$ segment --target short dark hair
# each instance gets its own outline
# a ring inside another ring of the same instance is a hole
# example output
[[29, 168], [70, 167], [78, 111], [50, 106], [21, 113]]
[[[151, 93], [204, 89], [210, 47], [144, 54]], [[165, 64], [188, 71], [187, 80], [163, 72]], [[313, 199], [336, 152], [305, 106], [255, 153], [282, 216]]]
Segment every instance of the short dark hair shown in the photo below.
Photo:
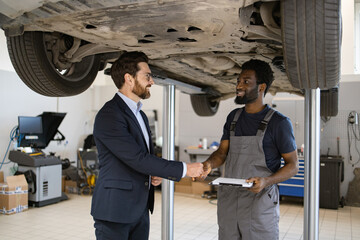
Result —
[[148, 57], [142, 52], [135, 51], [133, 52], [126, 52], [121, 55], [112, 65], [111, 70], [111, 76], [115, 84], [118, 89], [122, 88], [123, 85], [125, 81], [123, 76], [127, 73], [134, 77], [135, 77], [137, 72], [140, 70], [138, 64], [138, 63], [143, 62], [148, 63]]
[[262, 60], [253, 59], [246, 62], [242, 65], [242, 70], [251, 70], [255, 71], [255, 75], [257, 80], [257, 84], [261, 84], [264, 83], [266, 84], [266, 88], [264, 94], [266, 94], [274, 79], [273, 72], [270, 66], [267, 62], [262, 61]]

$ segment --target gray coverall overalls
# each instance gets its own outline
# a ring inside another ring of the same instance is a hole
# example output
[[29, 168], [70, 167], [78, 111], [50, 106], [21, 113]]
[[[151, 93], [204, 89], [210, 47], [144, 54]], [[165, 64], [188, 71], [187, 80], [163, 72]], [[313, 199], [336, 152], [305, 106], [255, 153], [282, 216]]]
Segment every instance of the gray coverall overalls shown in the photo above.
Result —
[[[219, 186], [218, 193], [218, 210], [219, 240], [271, 240], [279, 238], [279, 230], [278, 226], [279, 218], [279, 193], [277, 185], [268, 186], [260, 192], [256, 194], [244, 188], [233, 186]], [[261, 123], [257, 132], [256, 136], [235, 136], [235, 125], [243, 109], [241, 108], [235, 115], [230, 128], [230, 145], [225, 164], [225, 177], [232, 178], [247, 179], [251, 177], [266, 177], [274, 174], [267, 168], [263, 147], [263, 139], [267, 126], [275, 110], [270, 109]]]

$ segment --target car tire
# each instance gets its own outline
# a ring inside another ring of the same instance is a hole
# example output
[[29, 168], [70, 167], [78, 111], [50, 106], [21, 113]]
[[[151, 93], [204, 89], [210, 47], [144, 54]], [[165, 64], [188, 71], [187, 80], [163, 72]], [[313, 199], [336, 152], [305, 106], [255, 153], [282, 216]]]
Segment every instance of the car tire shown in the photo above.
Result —
[[22, 36], [7, 37], [7, 42], [10, 59], [18, 75], [26, 85], [34, 91], [42, 95], [55, 97], [70, 96], [76, 95], [88, 89], [96, 77], [97, 74], [100, 67], [100, 57], [95, 55], [83, 58], [81, 62], [74, 63], [74, 70], [72, 74], [66, 74], [59, 72], [48, 57], [44, 39], [44, 33], [40, 32], [25, 32]]
[[338, 86], [340, 74], [341, 34], [341, 25], [340, 0], [286, 0], [281, 2], [282, 28], [283, 45], [285, 65], [289, 79], [293, 87], [301, 89], [328, 89]]
[[220, 101], [219, 103], [218, 99], [217, 101], [212, 100], [210, 96], [208, 95], [202, 94], [198, 94], [200, 95], [190, 95], [192, 107], [196, 114], [200, 116], [211, 116], [215, 115], [218, 109]]

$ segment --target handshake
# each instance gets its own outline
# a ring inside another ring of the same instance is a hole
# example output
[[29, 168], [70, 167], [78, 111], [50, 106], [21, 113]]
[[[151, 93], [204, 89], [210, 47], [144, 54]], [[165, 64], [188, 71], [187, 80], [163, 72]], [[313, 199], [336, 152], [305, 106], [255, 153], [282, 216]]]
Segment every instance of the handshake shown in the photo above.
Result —
[[198, 177], [202, 175], [203, 175], [204, 171], [203, 164], [201, 163], [187, 163], [187, 170], [186, 175], [187, 177], [191, 177], [193, 178]]

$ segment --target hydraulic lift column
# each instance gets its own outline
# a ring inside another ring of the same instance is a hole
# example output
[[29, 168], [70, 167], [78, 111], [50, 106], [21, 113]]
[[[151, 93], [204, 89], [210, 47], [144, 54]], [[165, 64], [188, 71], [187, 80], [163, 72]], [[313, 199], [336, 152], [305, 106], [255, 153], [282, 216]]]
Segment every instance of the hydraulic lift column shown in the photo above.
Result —
[[[170, 160], [175, 160], [175, 144], [174, 140], [175, 130], [175, 90], [175, 85], [164, 85], [163, 111], [163, 143], [162, 154], [163, 158]], [[162, 231], [162, 240], [173, 240], [174, 238], [174, 182], [169, 180], [163, 179], [162, 182]]]
[[305, 172], [304, 179], [304, 231], [303, 240], [319, 240], [319, 187], [320, 165], [320, 89], [306, 89], [305, 92], [305, 151], [304, 168]]
[[[184, 83], [178, 81], [170, 78], [164, 77], [161, 73], [157, 74], [156, 69], [152, 69], [154, 80], [156, 84], [164, 86], [163, 109], [163, 139], [162, 154], [163, 158], [170, 160], [175, 160], [175, 144], [174, 140], [175, 130], [175, 87], [182, 92], [189, 94], [203, 94], [205, 93], [201, 88]], [[175, 182], [163, 179], [162, 184], [162, 226], [161, 230], [162, 234], [162, 240], [174, 240], [174, 183]]]

